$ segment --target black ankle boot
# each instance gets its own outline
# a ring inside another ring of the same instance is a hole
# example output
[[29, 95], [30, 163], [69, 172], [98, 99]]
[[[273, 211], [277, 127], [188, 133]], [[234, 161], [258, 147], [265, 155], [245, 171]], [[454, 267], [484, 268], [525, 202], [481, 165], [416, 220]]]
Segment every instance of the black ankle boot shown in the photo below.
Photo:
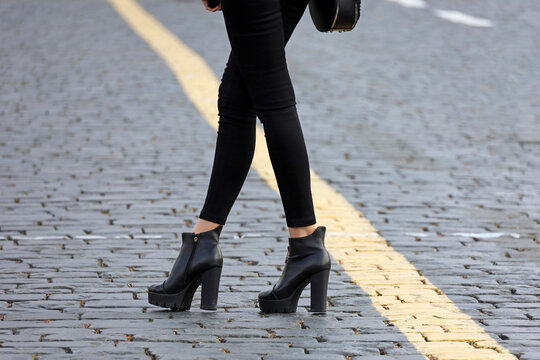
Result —
[[319, 226], [312, 234], [297, 238], [289, 238], [289, 243], [285, 266], [280, 278], [273, 288], [259, 293], [258, 299], [260, 310], [265, 313], [282, 312], [296, 312], [298, 300], [304, 288], [311, 282], [311, 301], [310, 312], [326, 312], [328, 278], [331, 266], [330, 255], [324, 246], [325, 226]]
[[182, 232], [182, 246], [168, 278], [161, 284], [152, 285], [148, 287], [148, 301], [152, 304], [177, 310], [186, 310], [190, 309], [193, 296], [198, 286], [202, 284], [200, 309], [215, 310], [217, 302], [219, 284], [223, 262], [222, 254], [218, 244], [219, 238], [223, 225], [218, 225], [215, 229], [200, 233]]

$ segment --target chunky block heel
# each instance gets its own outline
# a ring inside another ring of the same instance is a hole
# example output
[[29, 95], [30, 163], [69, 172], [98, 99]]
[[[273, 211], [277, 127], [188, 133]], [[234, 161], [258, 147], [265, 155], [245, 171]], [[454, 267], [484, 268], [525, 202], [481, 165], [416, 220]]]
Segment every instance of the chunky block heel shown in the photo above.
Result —
[[201, 299], [200, 308], [208, 310], [216, 310], [218, 295], [219, 285], [222, 267], [215, 267], [205, 271], [202, 275], [202, 282]]
[[326, 312], [327, 298], [327, 291], [330, 269], [318, 272], [311, 277], [311, 287], [310, 312]]
[[330, 255], [324, 246], [325, 226], [320, 226], [311, 234], [303, 237], [289, 238], [289, 245], [284, 269], [278, 282], [270, 289], [259, 293], [258, 302], [261, 311], [267, 313], [281, 312], [286, 313], [296, 311], [299, 298], [304, 288], [311, 282], [311, 297], [310, 312], [326, 312], [328, 280], [331, 266]]

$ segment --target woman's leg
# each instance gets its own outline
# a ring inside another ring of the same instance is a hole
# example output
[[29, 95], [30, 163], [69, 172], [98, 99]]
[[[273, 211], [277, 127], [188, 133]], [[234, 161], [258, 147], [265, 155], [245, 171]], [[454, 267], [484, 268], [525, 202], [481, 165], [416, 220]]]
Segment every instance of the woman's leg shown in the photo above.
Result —
[[[219, 88], [218, 97], [218, 109], [219, 113], [218, 128], [214, 160], [205, 202], [198, 218], [220, 224], [225, 224], [228, 215], [242, 187], [250, 167], [254, 154], [256, 134], [256, 114], [251, 103], [250, 97], [235, 63], [233, 51], [231, 52], [224, 71]], [[203, 232], [207, 227], [201, 227]], [[211, 224], [206, 224], [212, 228]]]
[[[294, 93], [285, 62], [284, 48], [307, 6], [308, 0], [264, 0], [257, 9], [244, 7], [230, 9], [236, 13], [224, 13], [230, 39], [233, 32], [232, 49], [220, 86], [218, 104], [220, 119], [214, 163], [207, 196], [199, 218], [217, 223], [224, 224], [228, 214], [243, 184], [252, 161], [255, 144], [255, 117], [257, 113], [263, 124], [270, 156], [280, 191], [289, 227], [302, 227], [316, 223], [311, 196], [308, 159], [301, 128], [296, 111]], [[254, 24], [246, 23], [244, 16], [249, 16], [252, 12]], [[244, 58], [238, 60], [237, 50]], [[240, 31], [241, 36], [235, 37], [235, 31]], [[251, 100], [255, 91], [255, 105]], [[303, 232], [296, 236], [303, 236], [310, 232]], [[262, 49], [267, 50], [265, 54], [258, 53]], [[246, 80], [246, 63], [248, 80]], [[265, 34], [257, 33], [263, 30]]]

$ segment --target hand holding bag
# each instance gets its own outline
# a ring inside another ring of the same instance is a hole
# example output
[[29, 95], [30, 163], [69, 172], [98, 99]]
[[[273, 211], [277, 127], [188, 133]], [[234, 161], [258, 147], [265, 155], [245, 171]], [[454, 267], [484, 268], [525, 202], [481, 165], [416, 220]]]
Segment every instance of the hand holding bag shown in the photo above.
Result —
[[360, 8], [361, 0], [310, 0], [309, 5], [309, 9], [311, 17], [316, 28], [321, 32], [331, 32], [336, 31], [340, 32], [353, 30], [360, 16]]

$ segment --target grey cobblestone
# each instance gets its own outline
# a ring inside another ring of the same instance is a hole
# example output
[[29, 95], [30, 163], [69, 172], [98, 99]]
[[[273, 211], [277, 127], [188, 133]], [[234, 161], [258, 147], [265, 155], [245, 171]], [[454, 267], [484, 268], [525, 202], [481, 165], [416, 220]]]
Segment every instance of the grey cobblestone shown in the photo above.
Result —
[[[280, 198], [251, 170], [221, 239], [225, 260], [217, 311], [166, 312], [146, 303], [147, 285], [163, 280], [178, 252], [181, 232], [190, 230], [204, 199], [213, 156], [215, 134], [191, 104], [162, 60], [124, 23], [106, 2], [9, 0], [0, 3], [0, 311], [0, 357], [12, 359], [114, 358], [201, 359], [380, 359], [413, 360], [425, 358], [371, 306], [370, 298], [334, 263], [329, 286], [330, 310], [324, 317], [307, 313], [309, 286], [302, 294], [298, 314], [263, 316], [254, 305], [258, 293], [277, 280], [285, 256], [287, 235]], [[495, 1], [485, 6], [499, 26], [483, 30], [461, 27], [388, 2], [366, 2], [359, 28], [343, 34], [316, 34], [307, 11], [286, 49], [312, 168], [372, 222], [386, 240], [500, 343], [523, 360], [540, 359], [539, 244], [540, 211], [538, 126], [538, 72], [531, 71], [537, 63], [537, 26], [522, 26], [526, 18], [539, 10], [533, 1], [511, 2]], [[221, 14], [206, 13], [198, 1], [142, 0], [143, 6], [207, 60], [218, 76], [222, 73], [229, 49]], [[465, 10], [477, 8], [474, 2], [457, 1], [451, 5]]]

